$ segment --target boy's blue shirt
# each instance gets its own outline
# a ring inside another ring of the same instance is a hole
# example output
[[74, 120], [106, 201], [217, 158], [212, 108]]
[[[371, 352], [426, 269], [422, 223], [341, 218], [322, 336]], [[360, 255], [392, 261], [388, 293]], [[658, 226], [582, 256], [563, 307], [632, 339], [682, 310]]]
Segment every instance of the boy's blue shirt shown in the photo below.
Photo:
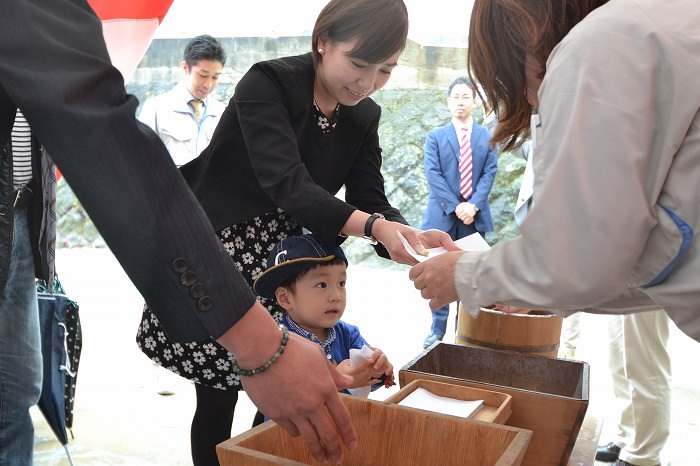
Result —
[[[350, 358], [350, 349], [361, 349], [363, 345], [371, 346], [361, 335], [358, 327], [340, 320], [329, 330], [329, 335], [326, 342], [320, 342], [316, 336], [299, 327], [287, 314], [281, 319], [281, 323], [288, 327], [290, 331], [298, 334], [322, 346], [328, 359], [336, 366], [342, 361]], [[372, 386], [373, 391], [384, 385], [380, 383]], [[350, 393], [343, 389], [341, 393]]]

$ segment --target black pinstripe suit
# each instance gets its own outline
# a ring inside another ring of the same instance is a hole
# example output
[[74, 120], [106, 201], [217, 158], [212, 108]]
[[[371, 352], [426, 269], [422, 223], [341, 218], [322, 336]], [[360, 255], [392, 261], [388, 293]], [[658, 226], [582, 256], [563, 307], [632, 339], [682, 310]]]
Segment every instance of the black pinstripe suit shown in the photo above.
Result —
[[[229, 257], [215, 236], [208, 220], [171, 160], [165, 148], [153, 132], [135, 120], [136, 99], [126, 94], [121, 74], [110, 64], [101, 31], [101, 23], [84, 0], [2, 0], [0, 7], [0, 148], [8, 141], [17, 106], [22, 109], [38, 139], [43, 143], [128, 275], [156, 313], [172, 340], [192, 341], [211, 336], [218, 337], [235, 323], [253, 304], [254, 296], [233, 266]], [[7, 231], [0, 231], [5, 242]], [[9, 260], [0, 265], [8, 268]]]

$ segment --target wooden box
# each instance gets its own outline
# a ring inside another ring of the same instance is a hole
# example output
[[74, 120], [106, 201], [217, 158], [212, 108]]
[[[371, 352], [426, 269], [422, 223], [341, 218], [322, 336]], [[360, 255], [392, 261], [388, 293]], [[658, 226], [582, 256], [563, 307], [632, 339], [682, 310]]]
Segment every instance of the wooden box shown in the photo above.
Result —
[[586, 362], [566, 360], [473, 346], [465, 346], [440, 343], [432, 346], [404, 366], [399, 372], [399, 381], [401, 387], [417, 379], [424, 379], [498, 391], [511, 395], [511, 415], [506, 425], [530, 430], [534, 433], [523, 461], [524, 466], [547, 466], [566, 465], [576, 440], [587, 409], [589, 397], [589, 366]]
[[[373, 400], [341, 395], [351, 415], [358, 438], [358, 448], [353, 451], [344, 451], [343, 465], [358, 466], [424, 466], [428, 465], [455, 466], [515, 466], [520, 465], [532, 433], [518, 428], [473, 420], [468, 420]], [[306, 465], [320, 465], [311, 456], [301, 437], [292, 437], [275, 423], [269, 421], [216, 446], [221, 466]]]
[[436, 395], [459, 400], [483, 400], [483, 406], [478, 411], [467, 418], [487, 422], [491, 422], [504, 425], [511, 415], [511, 396], [505, 393], [489, 390], [480, 389], [458, 385], [427, 380], [417, 379], [404, 386], [398, 391], [383, 401], [391, 403], [399, 403], [417, 388], [422, 388]]

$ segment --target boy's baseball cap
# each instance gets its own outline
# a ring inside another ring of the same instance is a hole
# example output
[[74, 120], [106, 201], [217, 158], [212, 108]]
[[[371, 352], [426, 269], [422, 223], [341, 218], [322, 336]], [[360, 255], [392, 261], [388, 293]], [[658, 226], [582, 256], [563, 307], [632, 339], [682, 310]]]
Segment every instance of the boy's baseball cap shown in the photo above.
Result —
[[258, 277], [253, 284], [253, 289], [256, 294], [265, 298], [275, 299], [275, 289], [292, 276], [325, 262], [331, 261], [337, 258], [342, 259], [347, 266], [348, 262], [342, 249], [338, 246], [329, 246], [322, 244], [311, 234], [287, 237], [276, 244], [271, 251], [267, 259], [267, 268]]

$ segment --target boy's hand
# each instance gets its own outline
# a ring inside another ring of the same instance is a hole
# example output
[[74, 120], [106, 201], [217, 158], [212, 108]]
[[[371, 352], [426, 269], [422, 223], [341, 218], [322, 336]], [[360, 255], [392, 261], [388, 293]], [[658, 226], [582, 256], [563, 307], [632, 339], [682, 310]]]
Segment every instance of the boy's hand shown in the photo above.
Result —
[[382, 382], [388, 387], [389, 386], [394, 385], [393, 378], [393, 366], [389, 361], [385, 354], [379, 348], [374, 348], [374, 352], [371, 359], [375, 361], [374, 362], [371, 367], [371, 374], [374, 380], [373, 380], [372, 384]]
[[342, 374], [352, 378], [352, 384], [340, 387], [338, 388], [358, 388], [367, 386], [373, 383], [371, 372], [372, 359], [367, 359], [359, 362], [351, 361], [350, 359], [346, 359], [337, 365], [336, 369]]
[[347, 359], [338, 364], [337, 369], [342, 374], [352, 378], [352, 384], [341, 388], [358, 388], [382, 382], [387, 386], [393, 385], [393, 366], [388, 360], [385, 354], [379, 349], [373, 348], [373, 353], [369, 358], [359, 361]]

